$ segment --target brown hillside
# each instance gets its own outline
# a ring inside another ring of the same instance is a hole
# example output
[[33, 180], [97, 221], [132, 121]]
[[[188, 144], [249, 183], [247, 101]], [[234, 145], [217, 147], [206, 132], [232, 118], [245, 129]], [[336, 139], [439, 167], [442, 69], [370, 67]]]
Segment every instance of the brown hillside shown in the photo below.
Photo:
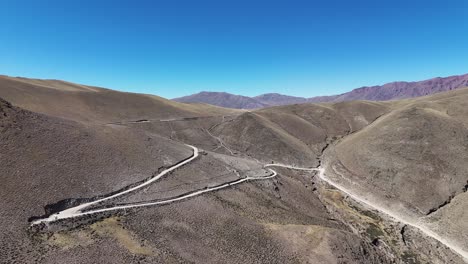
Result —
[[41, 80], [0, 76], [0, 96], [15, 105], [31, 111], [78, 121], [95, 122], [114, 122], [126, 120], [151, 119], [164, 119], [193, 116], [203, 116], [216, 114], [231, 113], [235, 111], [213, 106], [196, 104], [185, 104], [171, 101], [157, 96], [122, 92], [107, 89], [74, 84], [55, 80]]

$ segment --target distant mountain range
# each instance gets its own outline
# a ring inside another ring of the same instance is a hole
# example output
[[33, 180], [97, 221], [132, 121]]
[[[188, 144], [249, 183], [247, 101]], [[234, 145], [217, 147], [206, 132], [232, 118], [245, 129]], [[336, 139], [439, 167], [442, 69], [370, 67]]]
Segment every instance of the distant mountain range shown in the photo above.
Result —
[[379, 86], [363, 87], [351, 90], [352, 91], [337, 95], [312, 97], [312, 98], [297, 97], [274, 93], [268, 93], [253, 97], [244, 96], [231, 94], [223, 92], [202, 92], [191, 95], [173, 99], [175, 101], [187, 103], [204, 103], [228, 108], [247, 109], [264, 108], [262, 107], [294, 104], [311, 102], [315, 103], [324, 102], [336, 102], [360, 100], [383, 101], [410, 98], [428, 95], [440, 92], [452, 90], [468, 86], [468, 74], [464, 75], [445, 77], [439, 77], [417, 82], [392, 82]]

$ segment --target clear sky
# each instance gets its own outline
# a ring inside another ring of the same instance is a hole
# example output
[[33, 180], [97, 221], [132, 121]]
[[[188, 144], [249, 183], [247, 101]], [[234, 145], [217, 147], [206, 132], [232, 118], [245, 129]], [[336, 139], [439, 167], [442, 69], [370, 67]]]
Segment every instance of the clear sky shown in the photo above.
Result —
[[52, 0], [44, 1], [0, 0], [0, 74], [38, 78], [59, 79], [127, 91], [149, 93], [171, 98], [203, 91], [223, 91], [251, 96], [269, 92], [276, 92], [305, 97], [340, 93], [363, 85], [375, 85], [398, 80], [412, 81], [434, 77], [468, 73], [468, 0], [443, 1], [397, 0], [389, 1], [365, 0], [282, 1], [228, 0], [100, 1], [62, 1]]

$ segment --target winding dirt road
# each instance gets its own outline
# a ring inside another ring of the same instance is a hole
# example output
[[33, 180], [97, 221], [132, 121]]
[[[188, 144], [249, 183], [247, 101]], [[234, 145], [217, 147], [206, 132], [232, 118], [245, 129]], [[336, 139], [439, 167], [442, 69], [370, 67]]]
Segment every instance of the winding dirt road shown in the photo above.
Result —
[[156, 181], [168, 173], [194, 160], [199, 154], [198, 148], [185, 144], [193, 149], [193, 155], [187, 159], [163, 171], [156, 176], [145, 182], [132, 188], [123, 191], [97, 200], [66, 209], [57, 213], [53, 214], [46, 218], [34, 220], [31, 225], [37, 225], [43, 223], [48, 223], [64, 219], [69, 219], [82, 216], [94, 214], [111, 211], [141, 207], [159, 205], [167, 204], [190, 198], [195, 196], [233, 186], [251, 180], [265, 180], [277, 176], [277, 172], [271, 169], [268, 169], [272, 174], [268, 176], [253, 177], [249, 176], [235, 181], [222, 184], [214, 187], [210, 187], [173, 198], [155, 202], [139, 203], [116, 206], [107, 208], [97, 209], [86, 211], [83, 209], [126, 194], [142, 188]]
[[236, 185], [247, 181], [254, 180], [264, 180], [272, 178], [277, 175], [276, 171], [269, 169], [273, 174], [268, 176], [262, 177], [248, 177], [244, 178], [231, 182], [222, 184], [217, 186], [211, 187], [193, 192], [175, 198], [154, 202], [141, 203], [124, 205], [116, 206], [108, 208], [99, 209], [81, 212], [77, 212], [73, 214], [66, 217], [62, 217], [61, 219], [70, 218], [88, 215], [111, 211], [126, 209], [130, 209], [134, 208], [150, 206], [161, 205], [167, 204], [183, 200], [206, 193], [215, 191]]
[[70, 218], [79, 216], [83, 214], [82, 210], [93, 205], [115, 198], [134, 191], [142, 188], [158, 180], [163, 176], [176, 169], [192, 161], [198, 157], [199, 153], [198, 148], [190, 145], [185, 145], [193, 149], [193, 154], [187, 159], [182, 161], [169, 168], [164, 170], [160, 173], [154, 177], [149, 180], [144, 182], [141, 184], [123, 191], [100, 199], [90, 202], [86, 203], [70, 208], [64, 210], [57, 213], [53, 214], [46, 218], [33, 221], [31, 225], [56, 221], [62, 219]]

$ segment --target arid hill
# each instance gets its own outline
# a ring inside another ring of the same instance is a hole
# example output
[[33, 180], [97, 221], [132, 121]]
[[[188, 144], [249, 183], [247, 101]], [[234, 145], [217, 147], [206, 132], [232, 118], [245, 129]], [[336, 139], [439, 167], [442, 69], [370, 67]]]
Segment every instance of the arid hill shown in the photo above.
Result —
[[385, 104], [366, 102], [348, 102], [331, 105], [307, 104], [274, 107], [241, 114], [235, 119], [215, 127], [214, 132], [232, 148], [241, 153], [245, 153], [251, 156], [266, 162], [274, 161], [284, 163], [311, 167], [317, 165], [323, 149], [334, 140], [364, 127], [386, 112], [388, 108]]
[[206, 116], [232, 113], [237, 110], [225, 109], [208, 105], [196, 104], [183, 104], [152, 95], [119, 92], [113, 90], [69, 83], [57, 80], [42, 80], [22, 78], [14, 78], [0, 75], [0, 97], [11, 102], [16, 106], [32, 111], [49, 115], [84, 122], [107, 122], [128, 121], [144, 119], [169, 119], [179, 117]]
[[329, 151], [326, 164], [329, 175], [349, 188], [386, 208], [397, 211], [403, 216], [428, 222], [439, 232], [443, 233], [458, 245], [468, 251], [468, 235], [465, 231], [468, 223], [468, 215], [461, 208], [468, 205], [467, 191], [468, 181], [468, 89], [461, 89], [456, 91], [410, 100], [394, 102], [392, 106], [394, 110], [380, 117], [377, 121], [357, 132], [341, 140]]

